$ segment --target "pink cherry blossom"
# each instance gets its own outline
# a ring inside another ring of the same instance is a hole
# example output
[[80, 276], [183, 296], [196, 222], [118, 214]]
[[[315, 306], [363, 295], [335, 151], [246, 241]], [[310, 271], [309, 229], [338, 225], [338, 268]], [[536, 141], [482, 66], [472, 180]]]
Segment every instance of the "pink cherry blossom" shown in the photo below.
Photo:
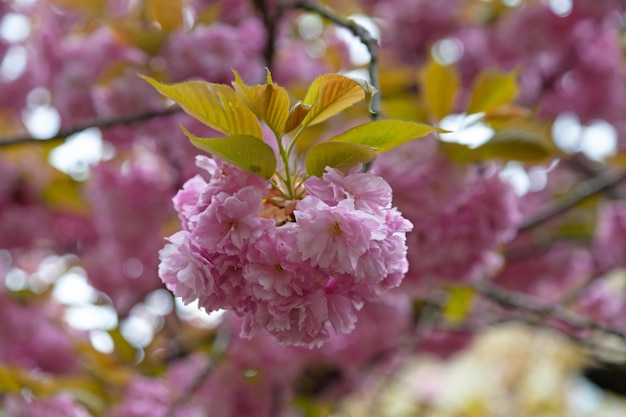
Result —
[[75, 370], [78, 364], [76, 356], [77, 351], [70, 336], [71, 332], [66, 329], [54, 318], [56, 309], [51, 305], [26, 304], [13, 298], [10, 293], [4, 293], [0, 288], [0, 313], [4, 319], [0, 323], [0, 362], [11, 364], [29, 369], [34, 369], [55, 374], [68, 374]]
[[92, 415], [69, 394], [63, 393], [53, 397], [40, 399], [28, 399], [15, 395], [11, 395], [5, 398], [5, 402], [4, 407], [0, 411], [4, 410], [7, 416], [26, 417], [91, 417]]
[[184, 230], [170, 237], [170, 242], [161, 252], [160, 277], [167, 287], [187, 303], [197, 300], [205, 310], [230, 309], [243, 317], [242, 336], [250, 338], [263, 329], [282, 343], [319, 347], [332, 333], [349, 333], [355, 328], [358, 311], [365, 301], [377, 299], [388, 289], [399, 285], [408, 268], [406, 257], [406, 234], [413, 227], [391, 204], [391, 188], [382, 178], [369, 174], [353, 172], [346, 174], [330, 168], [321, 178], [311, 177], [305, 181], [304, 188], [309, 193], [296, 203], [292, 219], [277, 221], [263, 217], [271, 190], [270, 184], [238, 168], [203, 157], [198, 157], [195, 163], [209, 175], [193, 177], [186, 182], [173, 200]]
[[428, 139], [418, 142], [410, 143], [377, 158], [373, 165], [374, 171], [384, 177], [394, 189], [395, 203], [402, 212], [414, 225], [413, 231], [407, 235], [408, 257], [410, 264], [406, 285], [418, 291], [424, 281], [430, 279], [451, 281], [476, 279], [491, 275], [503, 262], [494, 250], [514, 238], [521, 216], [518, 206], [518, 200], [510, 185], [499, 179], [497, 167], [465, 166], [452, 163], [437, 151], [437, 143]]
[[236, 254], [241, 252], [260, 237], [266, 229], [272, 225], [273, 221], [261, 218], [259, 215], [263, 209], [262, 199], [267, 191], [249, 186], [241, 189], [231, 195], [225, 192], [221, 192], [213, 196], [205, 211], [197, 215], [197, 224], [194, 233], [201, 245], [212, 251], [230, 254]]

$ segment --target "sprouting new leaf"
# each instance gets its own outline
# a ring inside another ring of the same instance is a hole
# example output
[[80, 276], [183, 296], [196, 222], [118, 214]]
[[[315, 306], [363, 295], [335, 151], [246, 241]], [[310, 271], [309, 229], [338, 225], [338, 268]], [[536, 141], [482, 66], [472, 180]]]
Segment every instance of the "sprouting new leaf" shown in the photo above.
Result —
[[277, 138], [281, 137], [285, 130], [285, 126], [289, 113], [290, 100], [287, 91], [283, 88], [273, 83], [269, 70], [267, 70], [267, 83], [254, 86], [248, 86], [244, 84], [239, 74], [234, 70], [235, 80], [233, 83], [233, 88], [242, 100], [256, 115], [271, 128]]
[[139, 76], [147, 81], [152, 85], [162, 94], [179, 104], [187, 113], [216, 130], [231, 135], [247, 135], [259, 138], [263, 137], [261, 126], [255, 115], [230, 87], [225, 85], [200, 81], [191, 81], [172, 84], [161, 83], [149, 77], [139, 74]]
[[312, 106], [302, 103], [303, 102], [298, 102], [290, 111], [285, 127], [284, 132], [287, 133], [293, 130], [300, 125], [309, 112]]
[[375, 151], [372, 147], [365, 145], [356, 143], [334, 142], [323, 142], [311, 148], [306, 157], [306, 169], [308, 174], [317, 176], [321, 176], [324, 173], [326, 166], [346, 171], [360, 163], [372, 162], [375, 158]]
[[411, 140], [422, 137], [432, 132], [446, 132], [442, 129], [419, 123], [409, 121], [393, 120], [379, 120], [362, 124], [351, 129], [330, 139], [331, 143], [339, 142], [366, 145], [375, 149], [375, 153], [380, 153], [388, 151]]
[[516, 80], [518, 73], [517, 71], [505, 72], [495, 69], [487, 69], [479, 74], [474, 83], [472, 90], [470, 102], [467, 112], [468, 114], [484, 112], [488, 112], [502, 105], [507, 104], [514, 100], [518, 93], [518, 88]]
[[418, 78], [420, 84], [420, 88], [423, 92], [427, 111], [438, 120], [440, 120], [452, 112], [460, 85], [460, 76], [457, 67], [452, 65], [444, 66], [440, 65], [432, 58], [427, 65], [420, 72]]
[[200, 138], [192, 134], [183, 128], [183, 130], [194, 146], [221, 159], [262, 177], [268, 179], [273, 175], [276, 169], [277, 162], [273, 149], [262, 140], [256, 137], [248, 135], [235, 135], [213, 138]]
[[364, 99], [370, 104], [372, 95], [376, 92], [375, 88], [370, 84], [363, 80], [357, 80], [338, 74], [326, 74], [315, 79], [307, 91], [303, 103], [312, 106], [306, 116], [302, 121], [302, 126], [312, 125], [319, 123], [329, 118], [356, 103]]

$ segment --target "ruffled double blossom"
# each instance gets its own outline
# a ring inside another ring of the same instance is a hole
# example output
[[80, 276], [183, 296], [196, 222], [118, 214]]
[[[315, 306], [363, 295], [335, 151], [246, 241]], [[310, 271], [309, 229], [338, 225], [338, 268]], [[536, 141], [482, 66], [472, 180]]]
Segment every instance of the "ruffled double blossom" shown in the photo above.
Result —
[[[334, 74], [321, 76], [313, 82], [303, 101], [290, 108], [287, 91], [273, 83], [268, 71], [267, 84], [246, 87], [237, 74], [233, 87], [203, 82], [188, 82], [169, 85], [145, 78], [164, 95], [180, 104], [183, 109], [211, 127], [227, 135], [215, 138], [199, 138], [184, 130], [192, 143], [214, 157], [198, 156], [195, 163], [203, 173], [188, 180], [172, 201], [182, 223], [182, 230], [172, 235], [160, 253], [159, 275], [166, 286], [186, 303], [197, 301], [207, 312], [223, 309], [233, 310], [243, 318], [241, 336], [251, 337], [263, 329], [284, 344], [319, 346], [333, 333], [348, 334], [355, 328], [357, 312], [365, 302], [378, 299], [385, 291], [399, 285], [408, 269], [406, 235], [413, 227], [392, 205], [392, 189], [381, 177], [360, 171], [362, 164], [373, 160], [375, 155], [432, 132], [436, 128], [413, 122], [384, 120], [365, 123], [303, 151], [295, 145], [305, 129], [330, 117], [364, 98], [369, 99], [375, 90], [366, 82]], [[260, 120], [271, 129], [275, 137], [271, 145], [265, 141]]]

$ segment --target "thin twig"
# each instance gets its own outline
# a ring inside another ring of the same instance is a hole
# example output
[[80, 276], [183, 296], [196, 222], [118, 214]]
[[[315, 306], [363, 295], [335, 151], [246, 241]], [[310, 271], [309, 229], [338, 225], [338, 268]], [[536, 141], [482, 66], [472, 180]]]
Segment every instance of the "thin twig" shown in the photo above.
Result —
[[[377, 90], [380, 90], [378, 70], [378, 41], [371, 34], [368, 30], [353, 20], [345, 18], [335, 13], [328, 7], [304, 1], [282, 4], [281, 9], [300, 9], [316, 13], [332, 22], [336, 25], [347, 29], [361, 41], [367, 49], [370, 56], [370, 61], [368, 67], [370, 82]], [[372, 114], [372, 120], [376, 120], [380, 118], [380, 92], [373, 95], [371, 104]]]
[[163, 417], [173, 417], [176, 411], [183, 406], [189, 402], [191, 398], [198, 390], [202, 385], [213, 370], [215, 365], [210, 361], [201, 371], [195, 378], [192, 383], [183, 393], [180, 397], [176, 399], [168, 409]]
[[93, 120], [68, 128], [62, 129], [52, 137], [41, 139], [35, 138], [31, 136], [24, 136], [0, 138], [0, 147], [29, 143], [39, 143], [56, 140], [63, 140], [70, 136], [91, 128], [105, 128], [126, 125], [130, 125], [155, 118], [170, 115], [181, 112], [181, 108], [174, 106], [162, 110], [154, 111], [128, 116], [116, 118]]
[[578, 330], [586, 330], [598, 332], [618, 337], [626, 342], [626, 333], [620, 331], [616, 329], [594, 321], [587, 321], [568, 311], [559, 305], [545, 304], [538, 302], [531, 297], [520, 293], [509, 291], [485, 282], [474, 284], [469, 286], [483, 296], [503, 306], [511, 307], [536, 314], [544, 317], [557, 319], [569, 326]]
[[225, 353], [228, 349], [231, 339], [230, 330], [226, 327], [221, 326], [219, 329], [213, 342], [209, 357], [209, 362], [193, 380], [191, 384], [181, 395], [178, 399], [171, 404], [163, 417], [173, 417], [177, 410], [189, 402], [193, 396], [199, 390], [210, 375], [223, 358]]
[[521, 224], [518, 230], [523, 231], [531, 229], [565, 212], [587, 198], [602, 192], [612, 187], [626, 179], [626, 170], [618, 172], [604, 172], [589, 180], [582, 183], [578, 184], [572, 193], [562, 200], [544, 211], [528, 219]]
[[[604, 171], [601, 169], [599, 169], [589, 164], [587, 159], [583, 159], [582, 155], [574, 155], [574, 156], [566, 161], [566, 162], [570, 167], [586, 176], [588, 178], [592, 178], [599, 175]], [[604, 191], [607, 196], [613, 199], [626, 199], [626, 196], [622, 194], [613, 187], [609, 187]]]

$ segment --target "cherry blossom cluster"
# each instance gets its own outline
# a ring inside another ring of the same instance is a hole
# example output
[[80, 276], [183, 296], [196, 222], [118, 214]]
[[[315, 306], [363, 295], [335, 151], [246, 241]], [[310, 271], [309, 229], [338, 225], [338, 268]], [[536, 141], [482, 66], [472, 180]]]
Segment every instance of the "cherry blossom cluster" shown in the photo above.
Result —
[[514, 238], [521, 218], [518, 199], [509, 183], [503, 182], [498, 176], [498, 170], [495, 166], [469, 167], [453, 164], [438, 152], [438, 143], [431, 138], [405, 145], [397, 151], [384, 154], [377, 158], [373, 165], [374, 172], [385, 177], [395, 192], [395, 204], [415, 226], [408, 238], [408, 259], [412, 266], [403, 286], [405, 290], [420, 291], [429, 279], [452, 282], [470, 281], [492, 276], [503, 263], [496, 250]]
[[322, 178], [310, 177], [303, 182], [305, 197], [277, 208], [272, 197], [274, 189], [265, 180], [228, 164], [199, 155], [195, 161], [208, 175], [208, 180], [198, 175], [187, 181], [173, 200], [184, 229], [169, 237], [169, 242], [160, 253], [159, 275], [168, 288], [187, 303], [196, 301], [209, 312], [221, 309], [233, 310], [243, 317], [242, 336], [251, 337], [264, 328], [277, 340], [287, 344], [318, 346], [332, 333], [345, 334], [354, 330], [357, 312], [365, 301], [377, 299], [388, 289], [399, 285], [408, 268], [406, 257], [406, 233], [413, 227], [391, 204], [391, 188], [382, 178], [368, 173], [351, 172], [347, 174], [329, 168]]

